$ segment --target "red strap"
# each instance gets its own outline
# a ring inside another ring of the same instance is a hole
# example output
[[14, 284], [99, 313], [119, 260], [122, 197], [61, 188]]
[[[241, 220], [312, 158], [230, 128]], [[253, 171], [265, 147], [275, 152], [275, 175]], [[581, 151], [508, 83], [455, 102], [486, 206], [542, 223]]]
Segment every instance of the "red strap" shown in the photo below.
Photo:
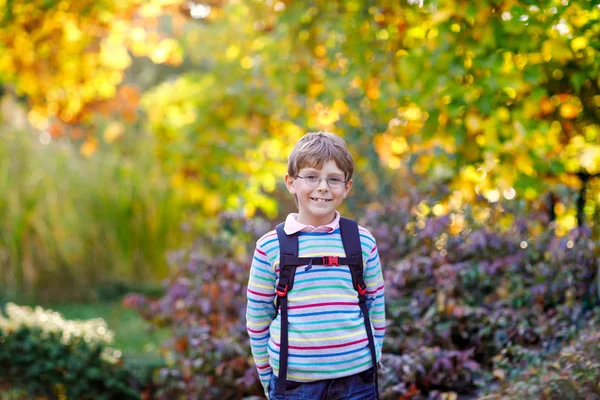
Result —
[[276, 289], [276, 293], [278, 296], [285, 297], [287, 295], [288, 289], [288, 285], [286, 285], [283, 291], [277, 290]]
[[323, 265], [328, 266], [339, 266], [339, 257], [337, 256], [323, 256]]
[[366, 294], [367, 290], [366, 285], [362, 284], [365, 286], [359, 285], [357, 289], [358, 289], [358, 293], [362, 296], [364, 296]]

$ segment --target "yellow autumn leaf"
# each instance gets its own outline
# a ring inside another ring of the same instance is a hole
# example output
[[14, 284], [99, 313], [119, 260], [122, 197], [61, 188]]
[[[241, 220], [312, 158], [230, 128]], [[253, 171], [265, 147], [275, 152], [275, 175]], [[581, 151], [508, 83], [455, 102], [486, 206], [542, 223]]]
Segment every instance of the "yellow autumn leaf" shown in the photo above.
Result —
[[180, 173], [176, 173], [171, 176], [171, 184], [176, 188], [181, 188], [184, 186], [185, 182], [185, 177]]
[[533, 167], [532, 161], [530, 157], [522, 153], [520, 153], [516, 155], [515, 160], [515, 164], [518, 170], [529, 176], [533, 176], [535, 173], [535, 171]]
[[374, 100], [379, 98], [380, 96], [380, 91], [378, 87], [376, 86], [372, 86], [367, 89], [366, 94], [368, 98]]
[[572, 119], [576, 118], [579, 114], [581, 110], [580, 108], [571, 103], [563, 103], [560, 108], [560, 116], [566, 119]]
[[573, 54], [570, 49], [565, 42], [559, 39], [547, 39], [542, 45], [542, 54], [545, 61], [555, 60], [561, 63], [565, 63], [573, 58]]
[[116, 121], [112, 121], [106, 128], [103, 135], [105, 143], [112, 143], [124, 135], [125, 131], [125, 126], [121, 123]]
[[131, 63], [131, 59], [129, 55], [126, 47], [122, 44], [117, 42], [116, 43], [106, 40], [101, 44], [100, 60], [103, 66], [109, 67], [118, 70], [123, 70], [129, 67]]
[[203, 199], [202, 204], [204, 209], [208, 215], [212, 215], [216, 214], [221, 207], [221, 199], [218, 193], [211, 192], [206, 194]]
[[580, 28], [586, 24], [587, 24], [590, 19], [590, 13], [586, 10], [580, 10], [572, 16], [571, 21], [571, 22], [575, 27]]
[[89, 138], [91, 139], [86, 140], [80, 149], [80, 153], [86, 157], [90, 157], [94, 154], [97, 149], [98, 145], [98, 140], [94, 138]]
[[467, 129], [470, 133], [478, 132], [481, 128], [481, 121], [480, 117], [476, 114], [473, 113], [469, 113], [465, 119], [465, 125]]
[[346, 116], [345, 119], [349, 125], [355, 128], [357, 128], [361, 126], [361, 120], [357, 113], [354, 111], [350, 110]]
[[577, 51], [585, 49], [588, 45], [588, 39], [585, 37], [576, 37], [578, 38], [574, 38], [571, 42], [571, 47], [573, 51]]
[[408, 143], [404, 137], [397, 137], [391, 140], [391, 148], [392, 152], [398, 155], [403, 153], [409, 149]]
[[592, 142], [596, 141], [599, 136], [600, 132], [600, 127], [599, 125], [591, 124], [593, 125], [589, 125], [584, 128], [584, 134], [587, 142]]
[[240, 64], [243, 69], [250, 69], [253, 67], [254, 63], [251, 57], [247, 56], [245, 56], [240, 60]]
[[446, 213], [447, 211], [446, 207], [442, 204], [438, 203], [439, 204], [434, 205], [432, 209], [433, 214], [437, 216], [440, 216]]
[[240, 54], [240, 47], [234, 44], [230, 44], [227, 48], [225, 52], [226, 59], [231, 60], [236, 59]]
[[586, 145], [583, 149], [581, 154], [580, 161], [581, 166], [590, 174], [597, 174], [600, 170], [600, 146], [596, 145]]
[[499, 190], [495, 189], [490, 189], [492, 190], [484, 190], [483, 192], [483, 196], [489, 201], [493, 203], [497, 202], [500, 198], [500, 194]]
[[373, 141], [375, 150], [378, 154], [380, 159], [385, 162], [390, 158], [392, 154], [390, 144], [393, 136], [386, 134], [379, 134], [374, 137]]
[[556, 231], [557, 236], [563, 236], [573, 229], [577, 226], [577, 219], [573, 211], [566, 214], [560, 217], [557, 217], [556, 222], [557, 226]]
[[446, 21], [453, 16], [453, 12], [449, 10], [445, 10], [443, 11], [441, 10], [433, 14], [432, 19], [431, 18], [432, 25], [437, 25]]
[[190, 203], [195, 204], [201, 203], [204, 197], [206, 192], [203, 187], [200, 186], [196, 184], [191, 184], [193, 185], [189, 185], [187, 189], [186, 194]]
[[256, 206], [253, 204], [245, 204], [243, 208], [244, 214], [246, 218], [250, 218], [251, 217], [255, 214], [256, 210]]
[[257, 205], [267, 216], [269, 218], [275, 218], [277, 214], [278, 204], [274, 199], [263, 195], [259, 195], [255, 197]]
[[174, 49], [174, 41], [168, 39], [164, 39], [159, 42], [152, 50], [149, 55], [151, 60], [156, 64], [162, 64], [166, 62], [169, 58], [170, 54]]
[[433, 156], [426, 155], [422, 155], [424, 156], [419, 157], [418, 161], [413, 164], [413, 169], [415, 173], [419, 175], [423, 175], [427, 173], [431, 167], [432, 166]]
[[529, 57], [529, 62], [532, 64], [540, 64], [544, 62], [542, 54], [535, 52], [536, 53], [531, 53], [527, 56]]
[[324, 84], [319, 82], [311, 82], [308, 86], [308, 91], [310, 96], [314, 98], [315, 97], [324, 92], [325, 88]]
[[475, 167], [471, 165], [467, 165], [461, 169], [459, 175], [460, 173], [461, 180], [465, 181], [478, 182], [480, 181], [480, 175], [477, 171]]
[[342, 100], [339, 99], [335, 101], [333, 105], [333, 109], [340, 114], [345, 114], [347, 111], [348, 113], [349, 108], [346, 103]]
[[260, 180], [261, 187], [268, 193], [272, 192], [275, 190], [277, 182], [276, 177], [274, 174], [270, 173], [265, 173], [261, 175]]
[[420, 121], [422, 120], [422, 116], [421, 109], [415, 105], [411, 105], [411, 106], [403, 110], [402, 114], [405, 119], [409, 121]]
[[320, 111], [317, 116], [317, 122], [320, 126], [321, 125], [327, 126], [333, 124], [338, 121], [340, 116], [338, 112], [334, 110], [325, 108], [325, 109], [320, 110]]
[[501, 107], [496, 111], [496, 115], [499, 120], [503, 122], [507, 122], [510, 118], [510, 112], [507, 108], [503, 107]]
[[318, 44], [320, 45], [315, 46], [314, 51], [315, 56], [320, 57], [324, 57], [326, 54], [326, 48], [322, 44]]

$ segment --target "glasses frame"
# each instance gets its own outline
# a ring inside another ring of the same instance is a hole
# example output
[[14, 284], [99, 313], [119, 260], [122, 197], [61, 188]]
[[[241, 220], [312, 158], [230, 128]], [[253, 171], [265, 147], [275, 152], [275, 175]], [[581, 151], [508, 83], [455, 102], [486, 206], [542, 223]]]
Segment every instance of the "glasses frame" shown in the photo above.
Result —
[[335, 188], [341, 188], [345, 186], [348, 182], [348, 180], [341, 180], [339, 186], [337, 184], [333, 185], [331, 184], [330, 179], [335, 179], [337, 180], [339, 178], [330, 177], [324, 178], [319, 176], [317, 182], [311, 182], [307, 180], [308, 176], [315, 176], [317, 175], [312, 175], [304, 176], [296, 175], [295, 179], [296, 178], [304, 179], [302, 180], [306, 183], [305, 184], [311, 187], [318, 187], [323, 179], [324, 180], [325, 180], [327, 184], [330, 189]]

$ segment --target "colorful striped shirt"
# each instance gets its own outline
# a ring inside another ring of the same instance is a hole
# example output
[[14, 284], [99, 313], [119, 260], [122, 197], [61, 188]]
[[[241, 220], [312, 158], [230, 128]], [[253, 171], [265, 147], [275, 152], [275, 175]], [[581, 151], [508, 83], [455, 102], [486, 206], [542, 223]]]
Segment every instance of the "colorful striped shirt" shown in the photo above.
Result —
[[[359, 307], [357, 293], [353, 286], [350, 270], [347, 266], [328, 266], [314, 265], [297, 267], [293, 288], [288, 294], [289, 351], [287, 380], [302, 382], [349, 376], [371, 368], [372, 364], [364, 320]], [[278, 375], [280, 344], [280, 316], [275, 305], [275, 291], [279, 276], [279, 245], [276, 231], [272, 230], [258, 239], [251, 268], [247, 292], [248, 299], [246, 316], [247, 328], [251, 341], [251, 349], [261, 382], [267, 393], [271, 374]], [[359, 227], [364, 267], [363, 274], [367, 289], [367, 302], [376, 348], [377, 359], [380, 360], [385, 330], [384, 283], [375, 239], [366, 228]], [[326, 255], [345, 257], [345, 253], [339, 227], [329, 232], [308, 232], [302, 231], [298, 233], [299, 257], [317, 257]]]

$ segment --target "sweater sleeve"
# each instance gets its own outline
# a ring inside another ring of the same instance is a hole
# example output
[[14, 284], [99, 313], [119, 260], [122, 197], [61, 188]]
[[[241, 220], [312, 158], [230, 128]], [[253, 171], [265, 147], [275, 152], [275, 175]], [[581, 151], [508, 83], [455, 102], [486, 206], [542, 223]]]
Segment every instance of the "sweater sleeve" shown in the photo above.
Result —
[[268, 259], [266, 252], [260, 249], [260, 239], [255, 250], [250, 270], [247, 292], [246, 326], [250, 338], [251, 350], [258, 373], [268, 399], [269, 382], [272, 374], [272, 369], [269, 364], [269, 358], [267, 348], [270, 334], [269, 328], [277, 313], [274, 303], [275, 293], [276, 275], [271, 264]]
[[378, 362], [381, 358], [382, 350], [385, 332], [385, 308], [384, 283], [381, 265], [376, 243], [375, 239], [366, 229], [363, 234], [371, 241], [366, 240], [367, 248], [368, 257], [366, 259], [366, 263], [364, 273], [364, 279], [367, 286], [367, 304], [370, 318], [374, 331], [373, 331], [377, 357]]

